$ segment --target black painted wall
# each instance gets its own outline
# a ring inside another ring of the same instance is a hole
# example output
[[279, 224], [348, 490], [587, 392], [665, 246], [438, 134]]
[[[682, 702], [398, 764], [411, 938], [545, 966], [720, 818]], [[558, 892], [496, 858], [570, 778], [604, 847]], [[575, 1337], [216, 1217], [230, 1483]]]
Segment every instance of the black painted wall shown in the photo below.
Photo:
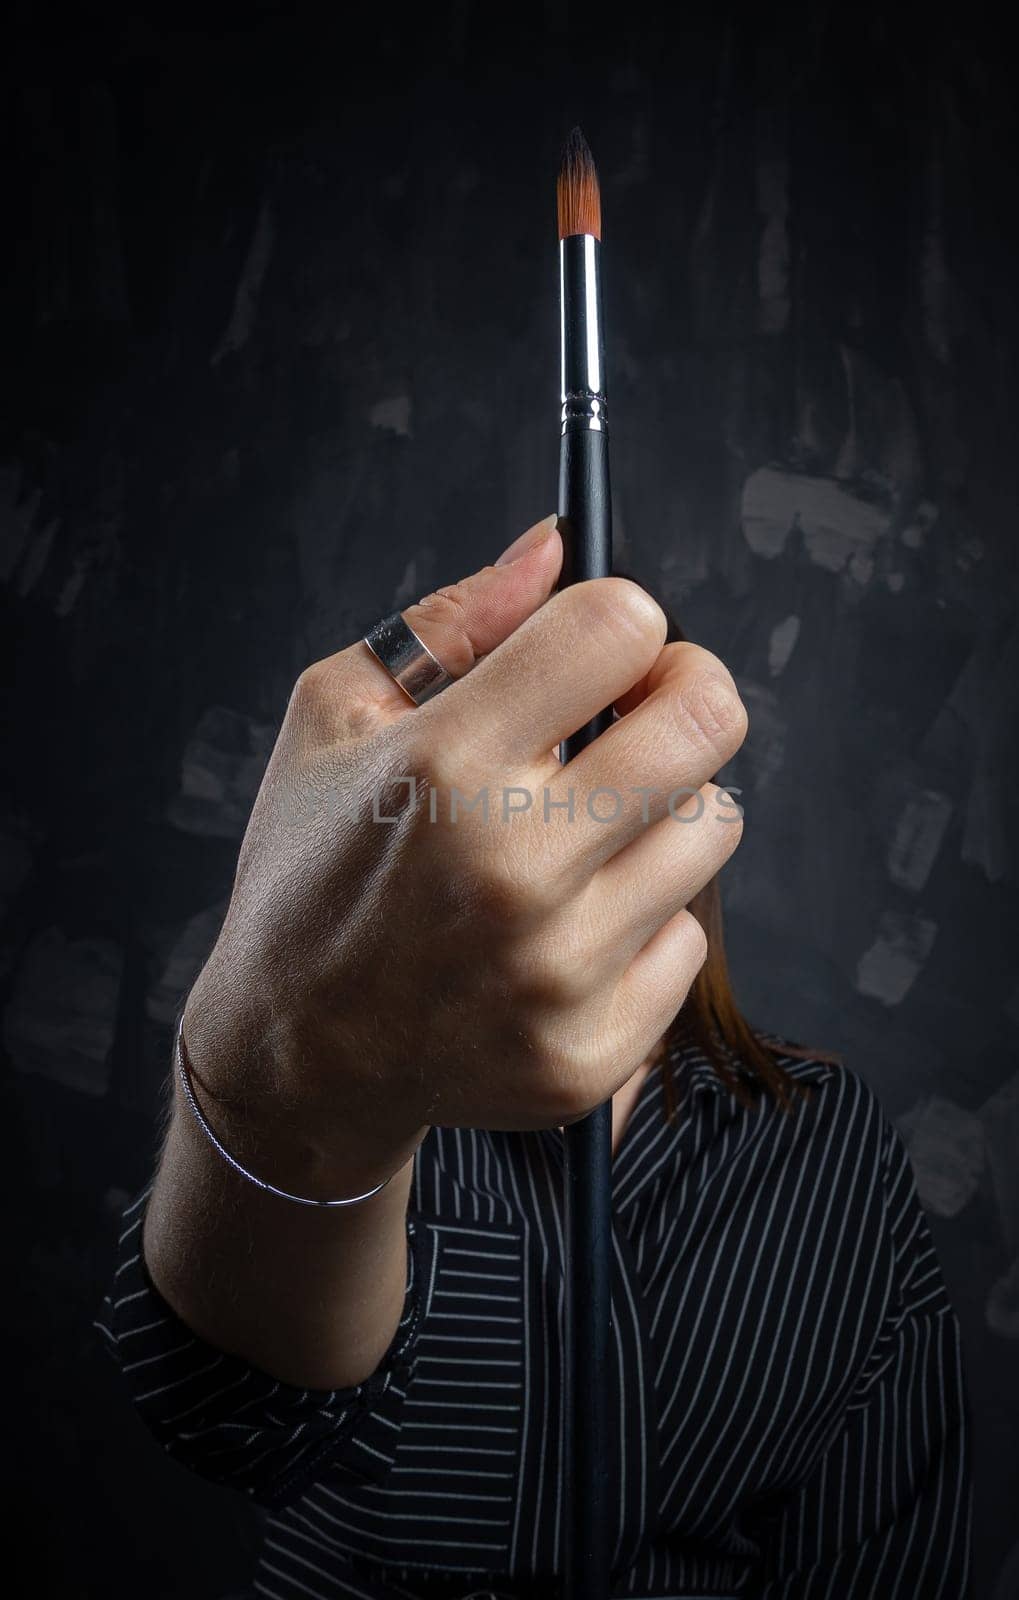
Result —
[[1003, 39], [957, 18], [813, 5], [754, 22], [724, 3], [694, 23], [617, 6], [602, 25], [565, 0], [497, 9], [450, 0], [409, 18], [384, 9], [358, 20], [273, 4], [117, 18], [20, 7], [4, 51], [5, 416], [0, 455], [0, 576], [9, 665], [0, 860], [2, 990], [9, 1364], [27, 1415], [13, 1452], [15, 1490], [45, 1535], [34, 1547], [36, 1594], [223, 1598], [242, 1590], [253, 1534], [248, 1508], [170, 1468], [133, 1419], [89, 1326], [108, 1272], [117, 1208], [150, 1170], [173, 1008], [214, 935], [248, 807], [292, 681], [303, 664], [352, 640], [372, 618], [480, 565], [555, 502], [557, 357], [554, 177], [561, 137], [579, 119], [598, 157], [603, 187], [618, 555], [735, 671], [752, 716], [750, 739], [726, 777], [743, 787], [748, 829], [725, 883], [733, 964], [744, 1007], [761, 1024], [844, 1052], [906, 1134], [965, 1334], [976, 1436], [978, 1600], [1019, 1595], [1019, 1125], [1017, 903], [1016, 341], [1013, 82]]

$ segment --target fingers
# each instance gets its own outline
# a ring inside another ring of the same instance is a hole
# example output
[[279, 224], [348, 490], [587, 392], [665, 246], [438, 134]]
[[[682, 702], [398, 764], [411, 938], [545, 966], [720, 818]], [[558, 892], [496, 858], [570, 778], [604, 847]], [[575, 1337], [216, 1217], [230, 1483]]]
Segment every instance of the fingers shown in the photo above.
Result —
[[542, 867], [567, 890], [579, 888], [597, 870], [652, 825], [679, 812], [689, 795], [701, 789], [738, 750], [747, 731], [747, 715], [730, 674], [715, 655], [687, 642], [665, 646], [648, 673], [645, 698], [563, 768], [551, 763], [542, 780], [550, 822]]
[[650, 1048], [668, 1028], [683, 1004], [708, 952], [707, 938], [698, 921], [688, 909], [683, 909], [659, 930], [634, 959], [616, 990], [614, 1002], [636, 1036]]
[[740, 808], [727, 802], [717, 786], [708, 782], [673, 813], [649, 827], [601, 868], [591, 882], [587, 897], [590, 913], [624, 965], [631, 961], [667, 922], [671, 921], [724, 866], [741, 840], [743, 829]]
[[563, 544], [556, 527], [557, 518], [553, 515], [534, 525], [511, 544], [494, 565], [485, 567], [458, 583], [443, 586], [403, 612], [404, 620], [455, 679], [464, 676], [481, 656], [487, 655], [506, 639], [546, 600], [560, 572]]
[[[569, 1061], [569, 1048], [562, 1051], [569, 1064], [562, 1076], [570, 1109], [556, 1120], [570, 1122], [606, 1100], [631, 1077], [635, 1069], [667, 1031], [685, 1001], [693, 983], [708, 955], [707, 940], [701, 925], [689, 909], [682, 908], [655, 934], [613, 984], [604, 980], [600, 991], [605, 1005], [596, 1014], [591, 1036], [596, 1042], [593, 1060], [589, 1046], [581, 1046], [579, 1068]], [[575, 1013], [569, 1020], [569, 1037], [572, 1042], [585, 1036]]]
[[[477, 659], [488, 654], [544, 603], [558, 579], [563, 553], [555, 516], [548, 516], [521, 535], [496, 561], [457, 583], [445, 586], [403, 611], [404, 620], [453, 677], [467, 675]], [[363, 640], [307, 668], [298, 686], [309, 706], [305, 719], [319, 736], [333, 737], [343, 728], [389, 721], [417, 709]]]
[[611, 577], [581, 582], [557, 593], [472, 671], [467, 681], [455, 683], [422, 709], [429, 714], [428, 738], [468, 745], [475, 764], [494, 771], [544, 770], [555, 761], [550, 752], [564, 738], [576, 731], [651, 669], [662, 648], [667, 626], [664, 613], [651, 596], [629, 579]]
[[560, 898], [528, 951], [527, 979], [538, 988], [548, 984], [569, 994], [598, 996], [617, 983], [658, 932], [680, 914], [725, 865], [742, 837], [742, 814], [714, 784], [707, 783], [674, 813], [647, 829], [598, 871], [579, 895]]

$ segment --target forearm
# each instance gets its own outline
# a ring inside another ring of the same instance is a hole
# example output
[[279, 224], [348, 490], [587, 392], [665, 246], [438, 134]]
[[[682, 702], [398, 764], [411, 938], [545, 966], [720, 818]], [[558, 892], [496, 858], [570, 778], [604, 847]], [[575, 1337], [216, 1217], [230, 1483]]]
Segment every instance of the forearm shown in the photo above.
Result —
[[352, 1129], [331, 1135], [327, 1154], [284, 1136], [275, 1141], [270, 1128], [258, 1138], [260, 1176], [298, 1193], [346, 1195], [360, 1193], [394, 1174], [379, 1194], [353, 1207], [314, 1209], [269, 1195], [234, 1172], [216, 1151], [194, 1119], [176, 1079], [174, 1112], [144, 1222], [143, 1253], [152, 1281], [182, 1320], [204, 1339], [289, 1383], [308, 1388], [341, 1388], [363, 1381], [375, 1368], [393, 1338], [401, 1312], [406, 1278], [406, 1216], [415, 1150], [426, 1128], [409, 1137], [380, 1132], [367, 1139]]

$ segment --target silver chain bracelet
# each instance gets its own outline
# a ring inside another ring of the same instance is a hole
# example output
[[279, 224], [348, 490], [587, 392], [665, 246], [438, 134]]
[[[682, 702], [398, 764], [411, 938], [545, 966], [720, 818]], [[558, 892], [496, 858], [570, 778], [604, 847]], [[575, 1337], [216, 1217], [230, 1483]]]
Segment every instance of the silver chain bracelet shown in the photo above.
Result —
[[279, 1198], [310, 1207], [337, 1208], [355, 1205], [376, 1195], [391, 1181], [391, 1177], [363, 1194], [347, 1198], [320, 1200], [294, 1194], [274, 1186], [246, 1169], [224, 1146], [214, 1131], [197, 1100], [191, 1080], [191, 1071], [183, 1035], [183, 1016], [178, 1021], [175, 1045], [175, 1052], [180, 1080], [187, 1102], [199, 1125], [213, 1146], [234, 1171], [260, 1189]]

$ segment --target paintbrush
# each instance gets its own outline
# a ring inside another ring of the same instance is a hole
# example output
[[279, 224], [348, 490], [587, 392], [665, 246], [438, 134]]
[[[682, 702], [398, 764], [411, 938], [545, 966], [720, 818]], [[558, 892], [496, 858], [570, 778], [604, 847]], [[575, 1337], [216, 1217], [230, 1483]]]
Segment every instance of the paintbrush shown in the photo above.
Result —
[[[564, 1600], [605, 1600], [610, 1590], [609, 1510], [605, 1483], [610, 1447], [607, 1413], [611, 1267], [611, 1170], [612, 1100], [564, 1129], [566, 1265], [564, 1337], [564, 1402], [567, 1427], [564, 1461]], [[565, 553], [559, 587], [611, 574], [611, 515], [600, 272], [601, 208], [598, 178], [590, 150], [579, 128], [569, 135], [557, 183], [561, 329], [561, 437], [558, 511]], [[560, 759], [568, 761], [612, 724], [611, 706], [561, 744]]]

